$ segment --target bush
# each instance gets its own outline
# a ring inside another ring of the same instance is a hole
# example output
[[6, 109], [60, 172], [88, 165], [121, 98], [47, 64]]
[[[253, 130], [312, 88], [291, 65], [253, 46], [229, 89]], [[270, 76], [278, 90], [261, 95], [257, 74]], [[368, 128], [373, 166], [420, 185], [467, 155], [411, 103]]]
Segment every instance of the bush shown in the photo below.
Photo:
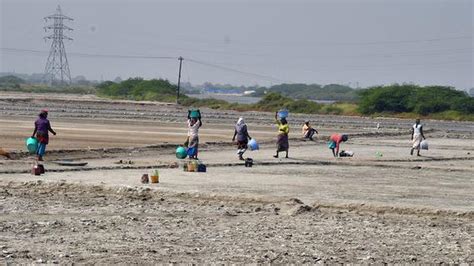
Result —
[[307, 100], [294, 100], [290, 98], [277, 93], [268, 93], [257, 103], [253, 105], [253, 109], [264, 111], [276, 111], [280, 109], [285, 108], [292, 112], [299, 113], [318, 113], [322, 106], [315, 102]]
[[384, 87], [379, 86], [360, 91], [359, 95], [360, 99], [358, 110], [363, 114], [370, 114], [387, 112], [392, 113], [400, 113], [413, 112], [422, 115], [427, 115], [451, 110], [455, 110], [464, 112], [473, 113], [473, 102], [465, 92], [458, 91], [450, 87], [436, 86], [432, 86], [422, 87], [414, 85], [393, 85]]
[[470, 97], [467, 97], [463, 98], [458, 98], [452, 101], [451, 105], [451, 109], [462, 113], [473, 114], [474, 114], [474, 98]]
[[104, 96], [115, 98], [135, 100], [159, 101], [168, 102], [175, 101], [177, 87], [166, 80], [159, 79], [145, 80], [141, 78], [130, 78], [130, 79], [117, 83], [109, 81], [102, 83], [97, 86], [98, 94]]
[[27, 83], [22, 79], [12, 75], [6, 75], [8, 76], [4, 76], [0, 77], [0, 86], [11, 85], [18, 85]]
[[335, 84], [331, 84], [323, 86], [316, 84], [279, 84], [281, 85], [276, 85], [269, 88], [257, 88], [255, 93], [252, 96], [262, 97], [266, 95], [266, 93], [277, 93], [282, 95], [286, 97], [290, 97], [294, 99], [326, 100], [347, 101], [356, 101], [358, 96], [355, 90], [347, 86]]
[[328, 105], [324, 107], [322, 111], [323, 114], [328, 114], [339, 115], [343, 113], [343, 109], [334, 105]]

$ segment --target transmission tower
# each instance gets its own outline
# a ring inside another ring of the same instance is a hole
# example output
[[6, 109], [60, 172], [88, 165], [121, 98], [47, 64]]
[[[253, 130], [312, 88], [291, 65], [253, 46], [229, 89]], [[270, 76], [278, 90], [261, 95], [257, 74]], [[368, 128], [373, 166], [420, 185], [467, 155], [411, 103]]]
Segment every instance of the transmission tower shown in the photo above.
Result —
[[63, 40], [73, 40], [73, 39], [64, 35], [64, 31], [72, 31], [73, 29], [65, 25], [64, 26], [64, 21], [72, 21], [73, 19], [67, 16], [63, 15], [60, 7], [58, 4], [55, 14], [48, 16], [44, 18], [46, 22], [52, 21], [52, 24], [44, 26], [45, 32], [51, 32], [53, 33], [43, 38], [46, 40], [52, 40], [50, 51], [45, 68], [45, 80], [51, 85], [59, 82], [62, 84], [71, 84], [71, 79], [70, 72], [65, 48]]

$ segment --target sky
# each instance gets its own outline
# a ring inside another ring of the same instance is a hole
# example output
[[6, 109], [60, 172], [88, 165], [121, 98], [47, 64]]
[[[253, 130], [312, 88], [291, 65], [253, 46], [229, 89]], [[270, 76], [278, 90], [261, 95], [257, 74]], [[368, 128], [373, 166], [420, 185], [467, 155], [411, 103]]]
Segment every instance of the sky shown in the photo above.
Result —
[[[176, 84], [179, 64], [178, 57], [183, 56], [182, 81], [197, 84], [205, 82], [239, 85], [254, 85], [269, 86], [281, 83], [345, 84], [356, 87], [401, 83], [414, 83], [422, 85], [447, 85], [462, 89], [474, 88], [474, 44], [474, 0], [282, 0], [175, 0], [171, 1], [159, 0], [0, 0], [1, 28], [0, 72], [43, 73], [50, 44], [43, 39], [46, 34], [43, 28], [46, 24], [43, 17], [54, 13], [59, 3], [64, 14], [73, 18], [67, 25], [75, 30], [66, 34], [75, 40], [65, 42], [72, 77], [82, 75], [89, 79], [110, 80], [121, 77], [165, 78]], [[126, 56], [138, 56], [143, 58], [130, 58]]]

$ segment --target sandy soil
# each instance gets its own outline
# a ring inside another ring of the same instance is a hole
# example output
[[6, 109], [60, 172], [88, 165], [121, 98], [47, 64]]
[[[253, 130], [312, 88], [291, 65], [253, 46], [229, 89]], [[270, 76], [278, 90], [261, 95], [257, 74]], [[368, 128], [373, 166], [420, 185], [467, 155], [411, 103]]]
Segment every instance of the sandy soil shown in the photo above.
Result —
[[[0, 159], [0, 246], [5, 263], [149, 263], [153, 262], [232, 263], [346, 263], [350, 262], [363, 263], [473, 263], [472, 240], [474, 209], [473, 183], [474, 161], [473, 123], [425, 121], [430, 150], [424, 152], [422, 157], [410, 157], [407, 136], [408, 120], [294, 115], [291, 120], [293, 130], [289, 159], [272, 159], [274, 130], [270, 113], [244, 113], [203, 110], [205, 115], [200, 158], [208, 167], [208, 173], [188, 173], [181, 170], [183, 162], [175, 159], [174, 150], [186, 134], [182, 117], [186, 109], [172, 105], [101, 100], [91, 96], [63, 96], [16, 94], [0, 94], [1, 114], [0, 147], [11, 151], [13, 160]], [[24, 138], [29, 135], [35, 113], [46, 105], [51, 111], [51, 120], [59, 135], [51, 140], [45, 164], [48, 173], [39, 177], [28, 174], [34, 159], [24, 151]], [[232, 135], [232, 124], [241, 114], [247, 118], [251, 134], [262, 143], [261, 150], [246, 153], [256, 161], [254, 167], [246, 169], [236, 157], [235, 149], [229, 142]], [[354, 151], [356, 157], [333, 159], [323, 140], [333, 132], [348, 132], [352, 138], [342, 148]], [[308, 118], [321, 130], [321, 141], [305, 142], [299, 139], [299, 123]], [[140, 184], [140, 176], [154, 169], [160, 169], [160, 184]], [[86, 167], [68, 167], [57, 165], [55, 161], [65, 159], [89, 162]], [[377, 121], [383, 125], [381, 131], [373, 129]]]

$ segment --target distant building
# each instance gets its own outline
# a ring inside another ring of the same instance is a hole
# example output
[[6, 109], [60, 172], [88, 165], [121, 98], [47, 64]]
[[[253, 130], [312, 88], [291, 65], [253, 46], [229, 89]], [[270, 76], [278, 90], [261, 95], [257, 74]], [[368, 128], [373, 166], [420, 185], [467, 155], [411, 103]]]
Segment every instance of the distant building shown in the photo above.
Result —
[[469, 91], [469, 95], [472, 97], [474, 97], [474, 88], [471, 88]]
[[250, 95], [256, 92], [255, 90], [246, 90], [248, 91], [244, 91], [243, 94], [246, 95]]
[[237, 94], [241, 93], [241, 91], [237, 89], [218, 88], [217, 88], [203, 88], [202, 91], [203, 93], [208, 94]]

